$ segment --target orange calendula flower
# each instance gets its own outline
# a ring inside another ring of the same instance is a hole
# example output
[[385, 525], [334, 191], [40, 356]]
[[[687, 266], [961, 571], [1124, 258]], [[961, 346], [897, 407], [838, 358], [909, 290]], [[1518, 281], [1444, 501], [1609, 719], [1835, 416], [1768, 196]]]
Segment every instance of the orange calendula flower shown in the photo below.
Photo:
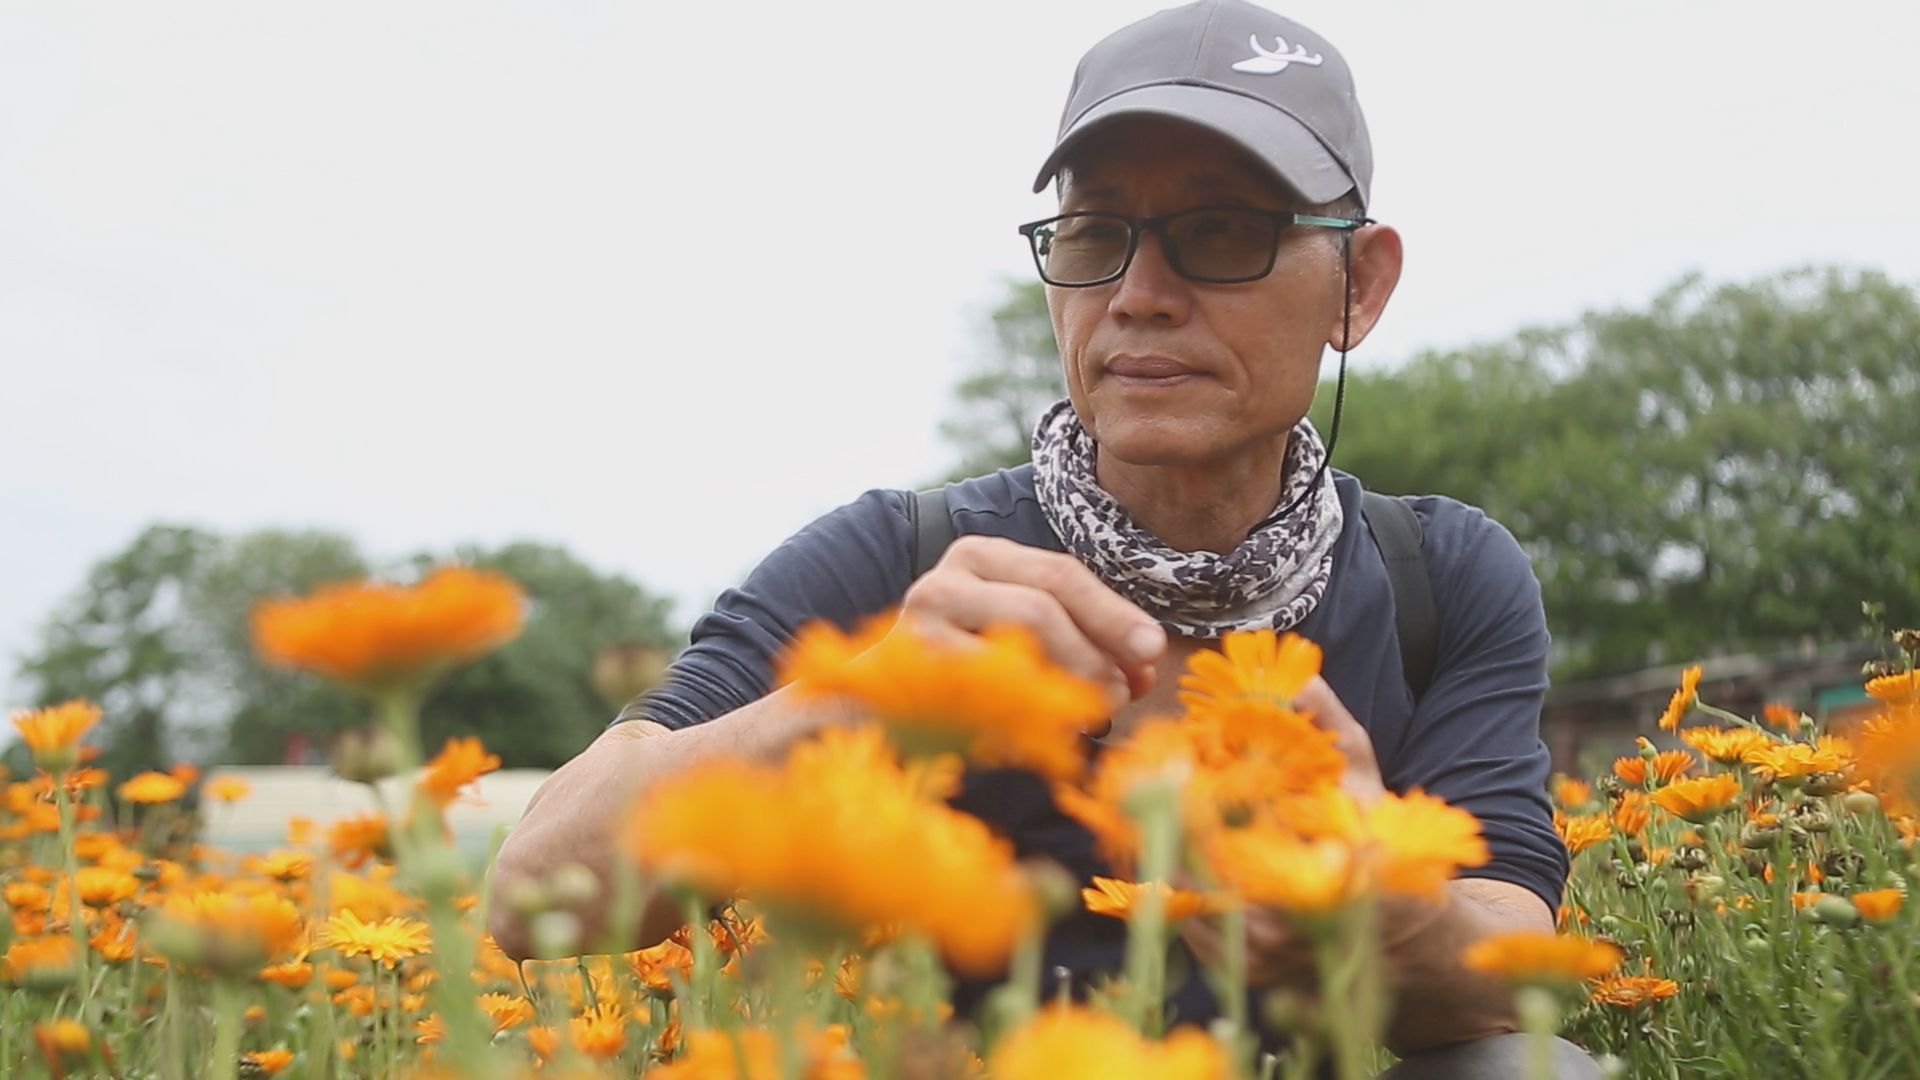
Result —
[[1849, 898], [1861, 917], [1868, 922], [1883, 922], [1891, 919], [1900, 911], [1905, 896], [1899, 888], [1885, 888], [1854, 893]]
[[313, 858], [308, 852], [280, 849], [263, 856], [245, 858], [243, 865], [247, 871], [285, 883], [306, 878], [311, 871]]
[[229, 805], [251, 794], [251, 786], [247, 781], [238, 777], [223, 775], [212, 779], [207, 782], [204, 790], [207, 795]]
[[138, 890], [139, 882], [128, 872], [99, 866], [79, 867], [75, 879], [76, 889], [83, 903], [96, 908], [109, 906], [133, 897]]
[[439, 754], [429, 761], [418, 782], [418, 789], [438, 805], [445, 806], [457, 797], [461, 789], [481, 776], [500, 768], [501, 758], [488, 752], [477, 737], [457, 737], [448, 740]]
[[1848, 766], [1848, 758], [1832, 746], [1814, 746], [1797, 742], [1784, 742], [1756, 747], [1746, 753], [1743, 759], [1758, 775], [1781, 782], [1797, 781], [1817, 772], [1841, 772]]
[[531, 1020], [534, 1015], [533, 1005], [527, 999], [519, 996], [497, 993], [479, 994], [478, 1005], [489, 1016], [495, 1034]]
[[444, 1021], [437, 1012], [417, 1021], [415, 1043], [429, 1045], [444, 1042], [448, 1033]]
[[416, 920], [392, 917], [373, 923], [364, 922], [350, 910], [331, 916], [320, 929], [317, 942], [319, 947], [332, 949], [346, 956], [364, 956], [377, 964], [396, 965], [402, 960], [429, 951], [431, 944], [427, 924]]
[[134, 923], [109, 915], [101, 920], [98, 929], [89, 936], [89, 946], [103, 959], [110, 963], [121, 964], [132, 960], [135, 951], [136, 935]]
[[1669, 732], [1677, 730], [1680, 721], [1694, 706], [1697, 700], [1697, 689], [1702, 672], [1698, 664], [1685, 668], [1682, 674], [1682, 685], [1673, 695], [1658, 722], [1661, 729]]
[[59, 985], [72, 980], [78, 973], [78, 957], [75, 944], [70, 935], [62, 934], [18, 938], [7, 947], [0, 976], [13, 985], [35, 987]]
[[1679, 988], [1672, 980], [1647, 975], [1609, 975], [1596, 980], [1590, 986], [1590, 1001], [1625, 1009], [1635, 1008], [1677, 995]]
[[1864, 722], [1858, 731], [1855, 761], [1857, 774], [1869, 783], [1888, 814], [1908, 837], [1912, 819], [1920, 812], [1920, 703], [1891, 704]]
[[525, 597], [517, 585], [495, 572], [456, 566], [438, 569], [414, 586], [364, 582], [325, 586], [302, 598], [262, 601], [252, 613], [252, 630], [256, 648], [269, 663], [313, 672], [371, 690], [417, 686], [450, 667], [479, 657], [517, 636], [524, 619]]
[[23, 741], [28, 746], [35, 765], [52, 773], [60, 773], [72, 767], [79, 759], [78, 742], [100, 718], [101, 710], [90, 702], [78, 699], [36, 710], [18, 710], [13, 713], [12, 720]]
[[258, 974], [262, 980], [294, 990], [303, 989], [311, 979], [314, 970], [312, 964], [304, 960], [295, 960], [264, 967]]
[[1554, 819], [1555, 826], [1571, 855], [1576, 855], [1585, 850], [1608, 839], [1612, 832], [1612, 825], [1607, 814], [1598, 814], [1569, 817], [1561, 814], [1556, 809]]
[[328, 829], [327, 836], [328, 847], [334, 858], [350, 869], [358, 869], [374, 858], [391, 858], [392, 852], [387, 819], [379, 813], [369, 812], [342, 819], [333, 823]]
[[1330, 839], [1303, 840], [1291, 832], [1266, 824], [1220, 832], [1213, 840], [1207, 856], [1216, 873], [1240, 896], [1251, 903], [1273, 906], [1298, 917], [1324, 916], [1339, 910], [1363, 894], [1366, 883], [1355, 847], [1344, 840]]
[[1191, 1025], [1177, 1028], [1162, 1041], [1147, 1040], [1117, 1016], [1081, 1007], [1055, 1007], [998, 1041], [988, 1064], [988, 1074], [998, 1080], [1057, 1080], [1062, 1077], [1097, 1077], [1124, 1080], [1213, 1080], [1230, 1074], [1230, 1067], [1218, 1043]]
[[1598, 979], [1613, 971], [1625, 956], [1619, 946], [1574, 935], [1534, 931], [1520, 931], [1489, 936], [1468, 947], [1462, 954], [1462, 963], [1471, 970], [1525, 984], [1568, 984]]
[[1180, 678], [1179, 700], [1189, 711], [1200, 712], [1225, 701], [1251, 699], [1290, 708], [1293, 698], [1321, 671], [1323, 653], [1317, 643], [1293, 633], [1279, 634], [1271, 629], [1230, 632], [1222, 639], [1220, 651], [1200, 650], [1188, 658], [1187, 671]]
[[1614, 829], [1624, 836], [1635, 836], [1644, 830], [1650, 819], [1651, 805], [1647, 795], [1644, 791], [1627, 790], [1613, 807], [1610, 817]]
[[1462, 868], [1484, 865], [1490, 858], [1490, 851], [1483, 837], [1479, 821], [1472, 814], [1415, 788], [1404, 794], [1387, 793], [1362, 811], [1366, 834], [1371, 843], [1368, 854], [1375, 883], [1385, 893], [1438, 900], [1443, 896], [1446, 884]]
[[147, 771], [139, 774], [120, 784], [117, 790], [119, 797], [124, 801], [147, 804], [159, 804], [177, 800], [186, 792], [186, 786], [179, 779], [166, 773]]
[[1762, 733], [1748, 728], [1690, 727], [1679, 732], [1679, 738], [1689, 746], [1711, 760], [1725, 764], [1739, 763], [1749, 751], [1768, 747], [1776, 741]]
[[615, 1004], [604, 1004], [591, 1009], [569, 1021], [569, 1032], [574, 1046], [581, 1052], [596, 1059], [605, 1060], [619, 1054], [626, 1046], [626, 1026], [628, 1017], [626, 1010]]
[[1653, 792], [1651, 799], [1666, 811], [1695, 824], [1702, 824], [1731, 806], [1741, 793], [1740, 781], [1732, 774], [1722, 773], [1704, 777], [1679, 780]]
[[1569, 777], [1561, 776], [1555, 780], [1553, 790], [1554, 801], [1563, 809], [1574, 810], [1587, 806], [1594, 800], [1591, 785], [1583, 781]]
[[242, 1059], [251, 1066], [255, 1074], [270, 1077], [278, 1074], [294, 1061], [295, 1055], [293, 1051], [283, 1048], [276, 1048], [267, 1050], [247, 1052], [241, 1055]]
[[1891, 704], [1909, 704], [1920, 702], [1920, 671], [1909, 671], [1872, 678], [1863, 687], [1870, 696]]
[[1081, 890], [1084, 907], [1091, 913], [1127, 919], [1150, 888], [1164, 896], [1164, 919], [1173, 922], [1208, 911], [1208, 899], [1199, 893], [1169, 887], [1164, 883], [1132, 883], [1107, 877], [1093, 876], [1093, 886]]
[[299, 908], [283, 897], [266, 893], [244, 893], [228, 890], [169, 894], [154, 913], [158, 925], [145, 939], [149, 947], [175, 964], [233, 974], [253, 973], [275, 957], [290, 953], [302, 944], [305, 930]]
[[959, 780], [952, 770], [902, 767], [878, 728], [831, 728], [795, 746], [785, 763], [776, 766], [734, 761], [707, 762], [646, 790], [634, 812], [630, 848], [644, 870], [724, 895], [748, 889], [760, 903], [794, 908], [852, 928], [897, 922], [920, 930], [937, 942], [954, 965], [971, 972], [991, 971], [1004, 962], [1018, 936], [1037, 914], [1035, 897], [1014, 863], [1012, 847], [977, 819], [944, 804]]
[[1769, 702], [1763, 706], [1762, 715], [1764, 722], [1769, 726], [1790, 734], [1796, 732], [1803, 722], [1801, 712], [1782, 702]]
[[780, 664], [780, 679], [808, 697], [835, 697], [855, 701], [886, 723], [902, 747], [912, 753], [962, 752], [985, 765], [1022, 767], [1056, 779], [1075, 776], [1085, 763], [1081, 736], [1109, 714], [1110, 708], [1101, 688], [1053, 666], [1036, 636], [1020, 627], [991, 628], [966, 648], [934, 642], [882, 615], [848, 636], [826, 621], [811, 624], [799, 631]]
[[32, 1037], [43, 1058], [56, 1078], [65, 1076], [68, 1071], [85, 1063], [92, 1047], [92, 1037], [88, 1028], [80, 1022], [72, 1019], [60, 1019], [32, 1025]]
[[1698, 759], [1689, 751], [1676, 749], [1658, 752], [1650, 762], [1643, 756], [1618, 757], [1613, 764], [1613, 773], [1624, 782], [1637, 786], [1645, 786], [1650, 774], [1658, 785], [1668, 783], [1687, 773], [1698, 764]]
[[540, 1059], [550, 1059], [559, 1048], [560, 1044], [559, 1034], [551, 1027], [543, 1026], [536, 1026], [528, 1029], [526, 1035], [530, 1047]]

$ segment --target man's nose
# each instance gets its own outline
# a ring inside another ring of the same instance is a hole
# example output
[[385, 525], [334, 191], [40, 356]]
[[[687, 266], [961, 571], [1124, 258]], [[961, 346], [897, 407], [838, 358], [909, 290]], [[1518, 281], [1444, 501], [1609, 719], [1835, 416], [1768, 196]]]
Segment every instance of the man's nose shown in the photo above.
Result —
[[1129, 267], [1121, 278], [1109, 304], [1110, 313], [1120, 319], [1164, 322], [1176, 325], [1186, 320], [1190, 307], [1191, 297], [1188, 283], [1176, 273], [1167, 257], [1160, 237], [1149, 229], [1140, 238]]

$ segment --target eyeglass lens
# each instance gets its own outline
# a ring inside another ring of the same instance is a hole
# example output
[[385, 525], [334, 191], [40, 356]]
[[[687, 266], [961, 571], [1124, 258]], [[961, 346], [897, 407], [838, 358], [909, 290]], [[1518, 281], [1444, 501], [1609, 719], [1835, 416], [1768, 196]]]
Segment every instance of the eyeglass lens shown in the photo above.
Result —
[[[1243, 280], [1263, 275], [1274, 255], [1278, 221], [1268, 214], [1230, 209], [1201, 209], [1166, 218], [1160, 234], [1171, 266], [1183, 276], [1201, 280]], [[1034, 241], [1045, 278], [1059, 285], [1092, 283], [1118, 274], [1126, 262], [1132, 227], [1127, 218], [1102, 214], [1069, 215], [1035, 230]]]

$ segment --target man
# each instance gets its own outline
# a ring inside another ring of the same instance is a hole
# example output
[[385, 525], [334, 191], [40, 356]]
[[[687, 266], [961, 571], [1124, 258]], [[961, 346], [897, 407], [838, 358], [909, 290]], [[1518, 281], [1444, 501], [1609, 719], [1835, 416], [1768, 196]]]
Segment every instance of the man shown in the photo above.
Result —
[[[1089, 51], [1076, 74], [1058, 140], [1034, 186], [1058, 185], [1061, 214], [1024, 227], [1047, 291], [1069, 395], [1037, 425], [1034, 464], [964, 481], [944, 493], [956, 539], [930, 571], [914, 579], [908, 495], [876, 490], [817, 521], [782, 545], [701, 621], [662, 689], [629, 706], [605, 735], [546, 782], [499, 854], [494, 894], [573, 861], [608, 866], [609, 831], [645, 785], [716, 753], [778, 757], [793, 741], [849, 715], [769, 688], [772, 657], [802, 623], [827, 617], [845, 626], [895, 605], [915, 631], [954, 641], [1007, 621], [1031, 627], [1057, 662], [1109, 688], [1119, 736], [1147, 713], [1172, 711], [1177, 676], [1189, 655], [1236, 628], [1294, 629], [1324, 646], [1327, 667], [1296, 703], [1338, 734], [1350, 760], [1347, 786], [1363, 797], [1419, 785], [1480, 817], [1493, 860], [1452, 884], [1443, 903], [1397, 903], [1384, 917], [1384, 946], [1399, 991], [1388, 1038], [1405, 1076], [1521, 1076], [1523, 1055], [1506, 988], [1461, 969], [1460, 950], [1489, 932], [1550, 928], [1568, 867], [1543, 793], [1549, 761], [1537, 734], [1548, 641], [1536, 578], [1511, 534], [1473, 508], [1439, 497], [1413, 498], [1438, 617], [1434, 673], [1417, 698], [1404, 680], [1388, 573], [1361, 517], [1359, 481], [1327, 467], [1328, 450], [1307, 420], [1324, 349], [1356, 346], [1379, 319], [1401, 273], [1401, 237], [1366, 217], [1372, 162], [1368, 135], [1343, 58], [1312, 31], [1241, 0], [1201, 0], [1127, 26]], [[972, 772], [956, 802], [1007, 834], [1024, 854], [1046, 854], [1082, 876], [1103, 871], [1086, 831], [1055, 808], [1038, 782], [1014, 772]], [[1082, 983], [1121, 966], [1123, 925], [1084, 915], [1066, 919], [1048, 936], [1046, 965]], [[1282, 916], [1250, 916], [1255, 988], [1299, 982], [1312, 965]], [[662, 938], [680, 919], [664, 900], [629, 927], [604, 928], [594, 907], [580, 910], [589, 932], [636, 944]], [[1202, 1021], [1219, 1008], [1198, 977], [1173, 992], [1178, 1017]], [[493, 905], [495, 935], [509, 952], [529, 952], [527, 930], [504, 903]], [[1593, 1063], [1561, 1042], [1561, 1075], [1593, 1075]], [[1183, 946], [1207, 956], [1219, 943], [1198, 925]]]

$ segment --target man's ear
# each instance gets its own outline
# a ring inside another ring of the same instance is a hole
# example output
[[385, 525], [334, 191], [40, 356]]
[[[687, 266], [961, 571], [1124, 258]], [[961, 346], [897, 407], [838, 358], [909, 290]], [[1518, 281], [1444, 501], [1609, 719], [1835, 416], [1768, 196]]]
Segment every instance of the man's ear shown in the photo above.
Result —
[[1401, 238], [1395, 229], [1388, 225], [1372, 224], [1355, 229], [1346, 240], [1351, 246], [1351, 271], [1348, 281], [1348, 301], [1350, 305], [1350, 333], [1346, 333], [1348, 312], [1335, 312], [1328, 343], [1336, 349], [1350, 349], [1358, 346], [1367, 336], [1382, 314], [1401, 274], [1403, 255]]

